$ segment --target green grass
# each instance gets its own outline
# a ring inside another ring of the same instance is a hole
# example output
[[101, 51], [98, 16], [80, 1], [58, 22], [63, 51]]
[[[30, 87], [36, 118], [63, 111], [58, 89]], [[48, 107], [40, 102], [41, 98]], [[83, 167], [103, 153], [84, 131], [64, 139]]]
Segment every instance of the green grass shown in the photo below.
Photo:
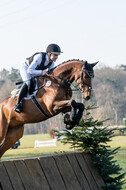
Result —
[[37, 135], [24, 135], [20, 141], [21, 145], [17, 148], [19, 149], [11, 149], [6, 152], [3, 156], [2, 159], [8, 159], [13, 158], [26, 157], [31, 156], [44, 155], [54, 153], [58, 152], [57, 153], [65, 151], [73, 151], [71, 150], [69, 145], [64, 145], [59, 141], [57, 142], [57, 146], [55, 147], [46, 147], [38, 148], [34, 148], [34, 144], [35, 140], [39, 140], [43, 141], [45, 140], [49, 140], [52, 138], [47, 134], [40, 135], [41, 134]]
[[[20, 140], [21, 144], [18, 149], [11, 149], [6, 152], [2, 158], [3, 159], [15, 158], [22, 157], [35, 156], [40, 155], [44, 155], [56, 153], [71, 151], [73, 151], [74, 150], [70, 149], [70, 145], [62, 145], [64, 144], [58, 141], [56, 147], [50, 147], [38, 148], [34, 148], [34, 141], [37, 140], [49, 140], [52, 138], [47, 134], [40, 135], [40, 134], [38, 135], [24, 135], [22, 139]], [[111, 142], [108, 143], [112, 149], [119, 147], [121, 147], [120, 148], [117, 154], [115, 154], [114, 159], [117, 160], [117, 164], [119, 164], [122, 169], [122, 173], [126, 172], [126, 136], [117, 136], [113, 137]], [[126, 184], [124, 184], [123, 189], [124, 190], [126, 190]]]
[[[114, 149], [118, 147], [120, 147], [120, 149], [119, 149], [117, 154], [114, 155], [114, 160], [118, 161], [117, 162], [117, 164], [119, 164], [122, 169], [122, 173], [126, 172], [126, 136], [117, 136], [113, 137], [111, 142], [107, 144], [110, 145], [111, 148]], [[126, 190], [126, 184], [123, 185], [123, 190]], [[126, 181], [126, 177], [125, 175], [125, 179]]]

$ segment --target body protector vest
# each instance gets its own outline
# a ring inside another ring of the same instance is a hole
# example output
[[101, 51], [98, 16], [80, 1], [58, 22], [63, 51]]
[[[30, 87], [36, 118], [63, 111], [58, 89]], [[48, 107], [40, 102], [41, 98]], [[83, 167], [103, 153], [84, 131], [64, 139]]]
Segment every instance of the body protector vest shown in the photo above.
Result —
[[34, 54], [30, 57], [26, 58], [29, 62], [29, 66], [33, 60], [35, 55], [40, 54], [42, 55], [42, 60], [40, 64], [36, 67], [36, 70], [44, 70], [50, 67], [52, 63], [52, 61], [49, 62], [48, 65], [45, 66], [44, 64], [46, 60], [46, 53], [44, 52], [38, 52]]

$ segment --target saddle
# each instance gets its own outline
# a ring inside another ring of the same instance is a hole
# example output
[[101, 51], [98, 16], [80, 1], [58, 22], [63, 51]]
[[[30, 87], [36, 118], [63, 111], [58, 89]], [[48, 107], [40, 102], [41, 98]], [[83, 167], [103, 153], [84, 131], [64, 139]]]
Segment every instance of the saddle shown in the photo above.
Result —
[[[36, 94], [38, 90], [36, 90], [37, 88], [37, 79], [36, 78], [32, 78], [30, 84], [30, 88], [29, 86], [28, 92], [24, 98], [25, 99], [30, 99], [31, 97], [31, 95], [36, 95]], [[15, 90], [14, 88], [11, 92], [11, 97], [15, 98], [15, 97], [19, 95], [20, 87], [21, 89], [22, 84], [17, 84], [15, 88]]]
[[[35, 105], [39, 110], [42, 114], [43, 114], [48, 118], [50, 118], [50, 115], [47, 114], [39, 102], [36, 97], [36, 94], [38, 90], [37, 85], [37, 80], [36, 78], [32, 78], [30, 82], [30, 86], [28, 90], [28, 92], [24, 98], [25, 99], [32, 99], [32, 100]], [[22, 85], [18, 85], [11, 93], [11, 97], [15, 98], [15, 97], [19, 95], [19, 92]], [[41, 89], [43, 86], [45, 85], [41, 86]]]

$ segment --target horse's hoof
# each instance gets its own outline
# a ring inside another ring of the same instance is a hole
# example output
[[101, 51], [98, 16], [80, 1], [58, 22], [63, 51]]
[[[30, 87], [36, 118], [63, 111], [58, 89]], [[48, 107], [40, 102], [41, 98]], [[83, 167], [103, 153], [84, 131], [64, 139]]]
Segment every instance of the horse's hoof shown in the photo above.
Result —
[[76, 122], [75, 121], [71, 121], [70, 119], [70, 115], [68, 114], [67, 113], [64, 117], [64, 123], [66, 124], [66, 128], [67, 130], [71, 130], [76, 124]]
[[66, 124], [66, 129], [69, 130], [73, 129], [74, 126], [69, 124]]
[[70, 122], [70, 115], [69, 114], [65, 114], [64, 118], [64, 122], [65, 124], [69, 124]]

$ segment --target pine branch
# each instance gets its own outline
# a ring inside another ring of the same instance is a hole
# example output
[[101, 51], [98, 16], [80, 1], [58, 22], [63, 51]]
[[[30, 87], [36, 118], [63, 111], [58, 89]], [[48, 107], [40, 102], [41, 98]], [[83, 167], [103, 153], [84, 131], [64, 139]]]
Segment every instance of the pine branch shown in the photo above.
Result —
[[68, 142], [71, 146], [71, 148], [75, 148], [75, 149], [80, 151], [84, 151], [91, 154], [92, 156], [92, 160], [95, 166], [98, 168], [101, 175], [105, 183], [104, 189], [107, 190], [120, 190], [125, 181], [123, 179], [125, 175], [125, 172], [124, 174], [120, 174], [121, 170], [120, 166], [118, 165], [114, 159], [114, 155], [118, 152], [119, 148], [119, 147], [113, 150], [110, 149], [110, 146], [107, 145], [108, 141], [109, 143], [114, 134], [114, 129], [108, 129], [108, 127], [109, 126], [105, 127], [103, 125], [106, 120], [102, 121], [94, 120], [89, 111], [97, 108], [92, 105], [87, 107], [86, 108], [86, 117], [81, 119], [81, 120], [78, 126], [74, 127], [72, 131], [70, 132], [66, 130], [65, 129], [64, 134], [62, 134], [58, 133], [58, 136], [64, 136], [62, 143], [67, 144]]

